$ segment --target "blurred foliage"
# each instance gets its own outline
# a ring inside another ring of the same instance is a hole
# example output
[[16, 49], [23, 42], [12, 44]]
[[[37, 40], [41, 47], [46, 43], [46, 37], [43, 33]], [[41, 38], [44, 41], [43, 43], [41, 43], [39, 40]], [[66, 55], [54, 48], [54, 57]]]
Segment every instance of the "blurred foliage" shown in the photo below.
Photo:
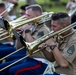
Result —
[[36, 0], [38, 4], [40, 4], [43, 8], [45, 11], [51, 11], [56, 12], [63, 11], [67, 12], [66, 11], [65, 7], [67, 3], [67, 0], [60, 0], [61, 4], [60, 2], [60, 5], [56, 5], [56, 4], [55, 0], [39, 0], [41, 1], [37, 0]]
[[[42, 6], [44, 10], [45, 11], [50, 12], [48, 11], [57, 12], [63, 11], [66, 12], [66, 11], [65, 7], [68, 1], [69, 0], [59, 0], [61, 1], [60, 5], [56, 5], [55, 0], [36, 0], [36, 2]], [[26, 4], [25, 0], [23, 1], [19, 1], [18, 3], [18, 7], [17, 12], [19, 12], [20, 6]], [[17, 13], [17, 15], [18, 15], [18, 14]]]

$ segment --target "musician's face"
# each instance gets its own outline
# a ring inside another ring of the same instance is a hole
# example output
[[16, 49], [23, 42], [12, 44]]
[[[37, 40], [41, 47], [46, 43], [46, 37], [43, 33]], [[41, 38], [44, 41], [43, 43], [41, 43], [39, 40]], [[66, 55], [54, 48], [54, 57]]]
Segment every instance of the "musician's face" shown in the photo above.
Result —
[[55, 32], [58, 31], [63, 28], [63, 25], [59, 25], [58, 22], [59, 21], [56, 21], [52, 20], [51, 23], [51, 29], [55, 31]]
[[19, 11], [20, 16], [26, 15], [25, 14], [25, 10], [20, 10], [20, 13]]
[[25, 13], [26, 14], [26, 18], [29, 19], [36, 17], [36, 15], [34, 11], [33, 12], [31, 8], [29, 9], [27, 9]]

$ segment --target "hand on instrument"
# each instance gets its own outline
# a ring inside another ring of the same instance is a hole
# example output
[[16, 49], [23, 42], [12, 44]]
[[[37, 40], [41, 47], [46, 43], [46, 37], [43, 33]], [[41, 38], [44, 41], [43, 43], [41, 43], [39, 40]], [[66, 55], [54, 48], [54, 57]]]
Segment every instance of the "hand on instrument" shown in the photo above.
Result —
[[22, 27], [20, 27], [15, 30], [18, 32], [21, 36], [23, 32], [23, 31]]
[[46, 43], [48, 46], [55, 45], [56, 43], [55, 39], [51, 38], [52, 39], [47, 40]]
[[39, 49], [43, 49], [47, 47], [47, 44], [45, 43], [41, 43], [43, 44], [39, 45], [38, 49], [39, 47]]
[[30, 30], [31, 28], [31, 26], [27, 24], [22, 27], [24, 30]]

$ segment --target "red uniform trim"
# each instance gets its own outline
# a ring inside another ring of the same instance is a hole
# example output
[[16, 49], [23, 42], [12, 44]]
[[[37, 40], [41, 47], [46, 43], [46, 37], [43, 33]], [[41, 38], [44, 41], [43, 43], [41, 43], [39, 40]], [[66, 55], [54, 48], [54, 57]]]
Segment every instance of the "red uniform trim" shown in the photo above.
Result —
[[40, 67], [41, 66], [41, 62], [39, 60], [39, 63], [35, 66], [33, 66], [28, 68], [24, 68], [20, 70], [19, 70], [14, 74], [17, 75], [22, 72], [28, 70], [33, 70]]

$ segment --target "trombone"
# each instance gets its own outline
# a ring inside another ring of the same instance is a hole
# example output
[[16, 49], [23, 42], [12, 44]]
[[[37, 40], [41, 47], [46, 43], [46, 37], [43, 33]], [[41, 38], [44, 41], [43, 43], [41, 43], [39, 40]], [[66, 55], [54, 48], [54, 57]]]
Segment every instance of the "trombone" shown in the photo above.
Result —
[[[52, 15], [52, 12], [48, 12], [50, 13], [46, 13], [42, 15], [35, 18], [34, 18], [24, 21], [23, 18], [19, 19], [15, 22], [16, 21], [7, 22], [9, 21], [3, 20], [1, 18], [1, 21], [3, 25], [0, 26], [4, 28], [8, 31], [9, 34], [12, 30], [24, 25], [24, 24], [31, 23], [31, 22], [36, 23], [36, 22], [39, 23], [45, 22], [47, 20], [51, 18], [48, 16]], [[19, 20], [23, 19], [22, 20], [22, 21]], [[6, 27], [5, 25], [6, 23]], [[24, 17], [24, 16], [23, 15], [23, 17]], [[17, 23], [17, 21], [18, 21], [18, 22]], [[36, 25], [36, 24], [35, 23], [35, 25]]]
[[[11, 33], [13, 29], [15, 29], [21, 26], [23, 26], [24, 24], [31, 23], [31, 22], [36, 23], [35, 25], [37, 25], [37, 23], [43, 23], [44, 22], [50, 20], [52, 14], [53, 14], [53, 12], [49, 12], [49, 13], [46, 12], [46, 13], [42, 14], [42, 15], [28, 20], [26, 20], [25, 15], [13, 21], [9, 22], [7, 20], [4, 20], [1, 16], [0, 21], [1, 22], [0, 25], [1, 27], [3, 27], [4, 29], [6, 29], [7, 32], [8, 32], [8, 34], [10, 34], [9, 36], [5, 37], [8, 38], [8, 37], [12, 37], [12, 34]], [[1, 40], [5, 39], [5, 38], [2, 38]], [[36, 23], [36, 22], [38, 22]], [[6, 25], [6, 26], [5, 25]]]
[[[43, 18], [40, 22], [42, 23], [45, 22], [51, 19], [51, 15], [52, 15], [52, 13], [50, 14], [50, 13], [47, 13], [46, 15], [42, 15], [33, 19], [27, 20], [27, 21], [25, 21], [25, 23], [28, 22], [35, 20]], [[8, 57], [8, 55], [1, 59], [0, 59], [0, 61], [6, 58], [6, 57]], [[11, 35], [7, 36], [8, 37]], [[47, 17], [46, 19], [45, 17]], [[4, 24], [2, 23], [2, 25]], [[48, 18], [47, 15], [48, 15]], [[6, 37], [4, 38], [5, 39]], [[13, 32], [13, 33], [15, 33]], [[3, 38], [1, 40], [2, 40]], [[12, 55], [10, 54], [10, 55]], [[49, 15], [50, 15], [50, 16]], [[13, 31], [13, 30], [12, 31]], [[14, 34], [13, 34], [14, 35]]]
[[[51, 32], [43, 36], [42, 37], [31, 43], [27, 43], [27, 42], [25, 42], [26, 46], [29, 51], [32, 52], [33, 55], [35, 53], [39, 51], [42, 49], [34, 50], [35, 49], [38, 48], [38, 46], [49, 39], [57, 35], [57, 36], [60, 36], [61, 34], [71, 29], [76, 26], [76, 22], [56, 32]], [[30, 56], [31, 54], [30, 53], [27, 56], [25, 56], [24, 57], [14, 62], [14, 63], [12, 63], [9, 65], [1, 69], [0, 69], [0, 71], [2, 71], [13, 65], [12, 66], [20, 61]], [[33, 51], [34, 50], [34, 51]]]
[[[35, 18], [33, 18], [28, 20], [27, 21], [25, 17], [27, 17], [25, 15], [21, 17], [19, 17], [19, 18], [15, 20], [10, 22], [6, 21], [6, 22], [1, 18], [3, 17], [0, 18], [1, 22], [0, 20], [1, 24], [0, 25], [5, 29], [7, 29], [5, 30], [9, 33], [6, 33], [11, 35], [8, 35], [8, 36], [1, 39], [0, 40], [3, 40], [9, 37], [12, 37], [14, 35], [10, 32], [12, 32], [12, 30], [24, 25], [25, 24], [30, 23], [31, 23], [31, 22], [36, 24], [34, 25], [37, 25], [36, 22], [41, 24], [42, 23], [47, 21], [51, 19], [51, 14], [52, 16], [53, 12], [49, 12], [49, 13], [46, 12], [42, 14], [42, 15]], [[4, 32], [1, 36], [4, 34], [5, 34]], [[6, 25], [6, 26], [5, 27], [5, 25]]]

